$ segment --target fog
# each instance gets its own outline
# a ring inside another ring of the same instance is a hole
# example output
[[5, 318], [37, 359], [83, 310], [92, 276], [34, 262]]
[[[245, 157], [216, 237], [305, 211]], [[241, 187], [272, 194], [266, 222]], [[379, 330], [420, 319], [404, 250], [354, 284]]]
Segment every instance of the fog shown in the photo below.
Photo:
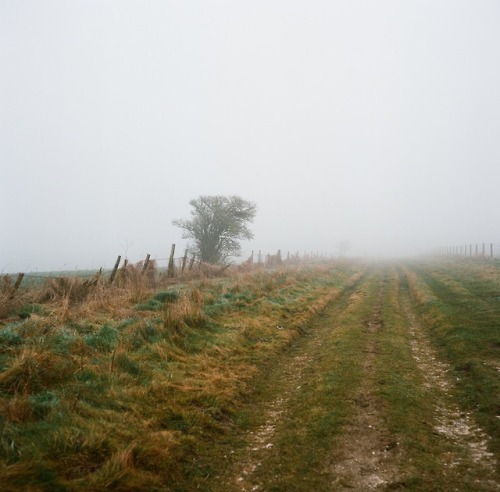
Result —
[[157, 258], [167, 257], [173, 242], [182, 250], [186, 243], [171, 219], [189, 217], [189, 200], [200, 195], [238, 195], [257, 204], [253, 241], [242, 243], [245, 257], [251, 250], [335, 253], [341, 241], [349, 241], [349, 255], [388, 256], [415, 255], [453, 244], [499, 241], [500, 125], [500, 3], [496, 0], [378, 0], [156, 1], [106, 0], [0, 0], [0, 272], [111, 267], [118, 254], [137, 262], [148, 253]]

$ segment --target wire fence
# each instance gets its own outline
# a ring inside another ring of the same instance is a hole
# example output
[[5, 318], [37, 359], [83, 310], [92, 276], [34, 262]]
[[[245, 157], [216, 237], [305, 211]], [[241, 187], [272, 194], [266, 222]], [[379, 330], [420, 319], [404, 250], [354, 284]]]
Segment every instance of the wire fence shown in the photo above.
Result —
[[439, 248], [438, 254], [445, 256], [467, 257], [487, 259], [500, 259], [500, 243], [470, 243], [468, 244], [456, 245]]
[[[16, 290], [22, 285], [26, 288], [33, 288], [42, 286], [48, 280], [66, 278], [92, 279], [98, 277], [104, 280], [113, 281], [118, 271], [134, 268], [144, 272], [150, 271], [154, 268], [158, 275], [164, 275], [172, 277], [178, 277], [185, 273], [215, 267], [204, 263], [195, 255], [186, 250], [183, 256], [175, 256], [175, 245], [173, 243], [170, 256], [162, 258], [151, 258], [149, 254], [142, 260], [132, 263], [127, 258], [123, 259], [119, 255], [113, 269], [97, 269], [67, 270], [48, 272], [9, 273], [0, 275], [0, 279], [4, 284], [11, 283]], [[267, 253], [261, 250], [254, 250], [248, 258], [236, 265], [244, 268], [255, 267], [271, 267], [283, 264], [291, 264], [295, 263], [321, 261], [334, 257], [322, 252], [292, 252], [288, 251], [283, 253], [280, 249], [275, 253]], [[488, 259], [500, 259], [500, 243], [470, 243], [459, 245], [449, 246], [438, 248], [437, 254], [442, 256], [465, 257]]]
[[231, 266], [245, 270], [256, 268], [276, 267], [282, 264], [321, 261], [329, 257], [325, 253], [314, 252], [294, 253], [287, 252], [283, 255], [280, 249], [275, 253], [266, 253], [261, 250], [253, 251], [249, 257], [237, 265], [215, 265], [204, 263], [200, 258], [186, 249], [183, 256], [175, 256], [175, 244], [172, 244], [170, 257], [161, 258], [151, 258], [149, 254], [143, 259], [134, 263], [125, 258], [118, 256], [112, 269], [74, 270], [69, 270], [50, 272], [32, 272], [13, 274], [5, 274], [0, 276], [0, 291], [13, 295], [21, 287], [26, 290], [41, 288], [48, 282], [69, 279], [81, 281], [88, 285], [99, 282], [110, 285], [118, 282], [121, 286], [133, 277], [141, 276], [149, 280], [153, 285], [165, 280], [175, 280], [183, 277], [214, 276], [221, 274]]

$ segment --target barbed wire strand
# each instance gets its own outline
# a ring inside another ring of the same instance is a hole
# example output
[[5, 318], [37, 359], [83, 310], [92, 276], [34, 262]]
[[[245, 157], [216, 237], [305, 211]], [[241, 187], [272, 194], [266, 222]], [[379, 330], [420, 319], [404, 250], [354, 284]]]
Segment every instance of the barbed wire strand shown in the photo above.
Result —
[[[105, 275], [112, 272], [112, 268], [103, 268], [89, 272], [86, 268], [81, 274], [79, 270], [43, 273], [40, 274], [31, 272], [24, 274], [24, 278], [53, 279], [73, 277], [80, 278], [87, 278], [95, 276], [99, 274]], [[460, 245], [452, 247], [440, 248], [443, 251], [450, 251], [444, 255], [453, 256], [459, 256], [471, 258], [483, 258], [482, 247], [483, 243], [477, 243], [477, 255], [476, 252], [476, 242], [466, 245], [461, 245], [464, 249], [462, 253], [458, 253]], [[500, 259], [500, 243], [484, 243], [485, 247], [484, 258], [490, 258], [490, 245], [492, 246], [493, 252], [493, 259]], [[260, 252], [261, 254], [253, 252], [254, 264], [259, 262], [255, 260], [259, 258], [264, 261], [267, 256], [272, 254]], [[153, 262], [170, 261], [169, 257], [163, 258], [150, 258], [148, 262]], [[138, 266], [144, 263], [145, 259], [134, 262], [127, 262], [127, 266]], [[17, 277], [20, 273], [7, 273], [0, 274], [0, 278], [7, 277]], [[173, 257], [173, 262], [181, 263], [186, 256]], [[188, 264], [192, 258], [192, 254], [186, 257]], [[123, 269], [125, 265], [120, 265], [117, 270]], [[451, 252], [452, 248], [456, 248], [455, 253]], [[196, 264], [200, 263], [200, 259], [196, 259]], [[471, 244], [473, 252], [470, 255]], [[290, 254], [291, 259], [295, 254]], [[311, 256], [312, 255], [306, 254], [306, 256]]]

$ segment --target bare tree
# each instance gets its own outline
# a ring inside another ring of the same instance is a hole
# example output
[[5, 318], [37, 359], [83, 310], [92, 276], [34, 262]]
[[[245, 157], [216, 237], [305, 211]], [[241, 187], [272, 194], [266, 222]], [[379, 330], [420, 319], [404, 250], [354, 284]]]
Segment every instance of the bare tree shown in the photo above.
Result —
[[256, 212], [256, 205], [237, 196], [218, 196], [201, 196], [188, 202], [193, 208], [190, 220], [179, 219], [173, 220], [173, 224], [183, 229], [183, 238], [193, 239], [195, 252], [199, 255], [202, 261], [210, 263], [226, 263], [231, 256], [239, 256], [241, 249], [239, 240], [245, 239], [249, 240], [253, 238], [252, 232], [248, 229], [247, 224], [253, 222]]

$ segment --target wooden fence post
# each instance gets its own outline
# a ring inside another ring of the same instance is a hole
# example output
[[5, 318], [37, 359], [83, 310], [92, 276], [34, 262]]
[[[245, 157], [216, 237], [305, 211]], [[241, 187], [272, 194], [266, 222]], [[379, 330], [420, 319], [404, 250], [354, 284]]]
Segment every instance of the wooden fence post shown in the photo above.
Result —
[[482, 256], [484, 259], [485, 255], [485, 243], [483, 243], [482, 246]]
[[16, 279], [15, 283], [11, 292], [10, 297], [11, 299], [14, 298], [16, 292], [19, 288], [25, 274], [23, 273], [19, 273]]
[[490, 258], [493, 258], [493, 243], [490, 243]]
[[150, 258], [150, 254], [148, 253], [146, 257], [143, 265], [142, 272], [143, 273], [145, 272], [149, 264]]
[[109, 284], [111, 285], [114, 280], [116, 274], [121, 258], [121, 257], [119, 254], [118, 256], [113, 269], [109, 280]]
[[189, 267], [188, 266], [189, 271], [191, 271], [193, 267], [195, 260], [196, 256], [197, 255], [193, 254], [190, 260]]
[[19, 288], [24, 276], [24, 273], [19, 273], [17, 277], [16, 281], [14, 285], [14, 291], [17, 291]]
[[172, 244], [171, 251], [169, 259], [168, 267], [167, 272], [167, 276], [170, 277], [174, 277], [175, 273], [174, 261], [175, 245], [176, 244]]
[[186, 249], [185, 252], [182, 262], [182, 266], [181, 269], [182, 273], [184, 272], [187, 260], [188, 253], [188, 249]]

